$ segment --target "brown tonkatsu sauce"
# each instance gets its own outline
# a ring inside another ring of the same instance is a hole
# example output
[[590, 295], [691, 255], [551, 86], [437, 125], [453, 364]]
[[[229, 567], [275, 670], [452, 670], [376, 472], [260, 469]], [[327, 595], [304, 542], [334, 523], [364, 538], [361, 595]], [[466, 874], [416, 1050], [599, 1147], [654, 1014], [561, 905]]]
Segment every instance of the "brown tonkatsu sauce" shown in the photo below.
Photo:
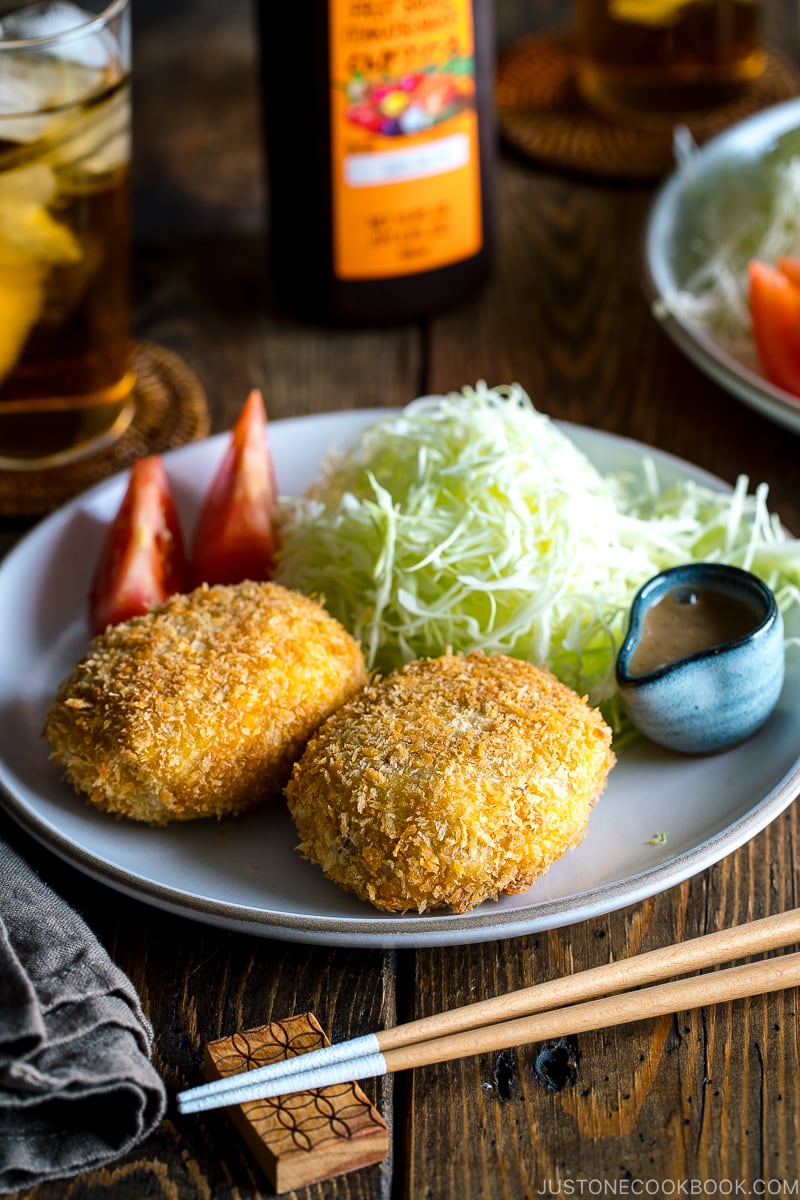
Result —
[[630, 662], [631, 675], [642, 675], [694, 654], [732, 641], [751, 632], [761, 622], [759, 612], [753, 605], [725, 591], [709, 587], [690, 588], [683, 585], [671, 591], [646, 610], [643, 620], [640, 639]]

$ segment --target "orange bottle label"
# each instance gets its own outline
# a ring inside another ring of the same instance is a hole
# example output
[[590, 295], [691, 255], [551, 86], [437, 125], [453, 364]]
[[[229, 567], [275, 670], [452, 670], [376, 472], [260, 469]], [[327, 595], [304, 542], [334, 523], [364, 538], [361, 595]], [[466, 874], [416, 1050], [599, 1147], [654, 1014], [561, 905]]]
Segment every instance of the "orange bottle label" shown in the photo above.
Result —
[[483, 243], [474, 57], [474, 32], [471, 0], [329, 0], [332, 150], [333, 274], [344, 280], [389, 278], [432, 270], [476, 255]]

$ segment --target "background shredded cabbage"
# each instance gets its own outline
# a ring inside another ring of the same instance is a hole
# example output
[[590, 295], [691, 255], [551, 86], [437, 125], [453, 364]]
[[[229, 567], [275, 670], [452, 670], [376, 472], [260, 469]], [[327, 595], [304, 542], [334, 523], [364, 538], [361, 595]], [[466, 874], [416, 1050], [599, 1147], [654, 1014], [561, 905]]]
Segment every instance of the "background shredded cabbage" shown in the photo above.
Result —
[[385, 672], [411, 659], [476, 648], [507, 654], [549, 667], [559, 678], [601, 706], [614, 727], [621, 728], [614, 665], [634, 594], [642, 583], [663, 568], [692, 560], [726, 561], [754, 571], [771, 584], [784, 610], [800, 601], [800, 543], [789, 539], [767, 507], [765, 485], [748, 494], [748, 479], [741, 477], [732, 493], [718, 492], [690, 480], [661, 489], [654, 460], [643, 458], [640, 472], [603, 477], [564, 433], [535, 407], [519, 385], [490, 389], [484, 383], [441, 398], [423, 398], [366, 429], [352, 450], [326, 464], [308, 498], [284, 501], [279, 581], [324, 598], [327, 608], [363, 643], [369, 666]]
[[670, 313], [701, 326], [735, 355], [756, 368], [758, 360], [753, 340], [748, 295], [748, 264], [752, 258], [771, 265], [780, 257], [800, 255], [800, 136], [796, 129], [778, 139], [769, 153], [750, 160], [725, 161], [708, 175], [700, 171], [693, 179], [695, 146], [683, 149], [680, 167], [689, 180], [678, 216], [678, 225], [672, 250], [679, 287], [656, 302], [656, 313]]

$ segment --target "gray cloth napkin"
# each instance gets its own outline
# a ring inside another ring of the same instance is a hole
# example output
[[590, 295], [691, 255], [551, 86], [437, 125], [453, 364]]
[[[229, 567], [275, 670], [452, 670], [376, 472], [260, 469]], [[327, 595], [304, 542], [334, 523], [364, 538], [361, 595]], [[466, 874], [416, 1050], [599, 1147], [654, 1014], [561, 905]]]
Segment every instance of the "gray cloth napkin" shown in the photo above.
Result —
[[78, 914], [40, 880], [24, 860], [0, 838], [0, 1192], [13, 1191], [96, 1168], [126, 1153], [158, 1125], [165, 1111], [165, 1089], [150, 1060], [153, 1034], [131, 982], [113, 962]]

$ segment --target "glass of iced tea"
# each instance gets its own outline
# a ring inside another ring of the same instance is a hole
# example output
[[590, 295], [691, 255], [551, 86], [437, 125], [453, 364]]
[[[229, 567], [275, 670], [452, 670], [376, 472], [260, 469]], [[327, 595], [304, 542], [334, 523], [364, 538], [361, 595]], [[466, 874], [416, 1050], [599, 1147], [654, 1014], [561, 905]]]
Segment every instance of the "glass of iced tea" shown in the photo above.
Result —
[[733, 99], [764, 71], [765, 57], [762, 45], [763, 0], [575, 0], [575, 28], [578, 59], [578, 81], [582, 94], [592, 104], [611, 113], [676, 115], [709, 108]]
[[125, 430], [133, 414], [130, 317], [130, 207], [129, 184], [130, 134], [130, 36], [128, 0], [78, 6], [66, 0], [11, 6], [0, 1], [0, 470], [57, 465], [101, 448]]

